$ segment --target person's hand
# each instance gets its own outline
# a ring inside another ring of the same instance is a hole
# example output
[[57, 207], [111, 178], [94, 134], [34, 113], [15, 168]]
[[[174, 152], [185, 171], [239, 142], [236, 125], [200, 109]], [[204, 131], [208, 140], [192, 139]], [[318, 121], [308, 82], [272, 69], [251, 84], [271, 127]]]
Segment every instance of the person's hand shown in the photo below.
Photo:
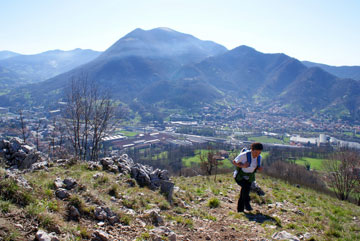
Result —
[[247, 162], [245, 163], [243, 163], [243, 168], [246, 168], [250, 166], [251, 165]]

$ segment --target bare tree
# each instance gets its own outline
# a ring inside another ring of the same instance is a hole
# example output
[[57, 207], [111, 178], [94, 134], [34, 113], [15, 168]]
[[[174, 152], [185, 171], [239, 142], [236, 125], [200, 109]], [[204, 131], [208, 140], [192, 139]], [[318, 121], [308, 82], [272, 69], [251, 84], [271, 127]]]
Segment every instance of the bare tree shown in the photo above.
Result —
[[21, 108], [19, 111], [19, 117], [21, 129], [21, 133], [22, 137], [24, 143], [26, 143], [27, 137], [28, 137], [28, 133], [25, 121], [24, 120], [23, 110]]
[[87, 142], [89, 131], [89, 107], [89, 102], [88, 83], [87, 76], [82, 75], [77, 78], [72, 78], [70, 84], [66, 98], [67, 98], [67, 106], [66, 106], [64, 119], [67, 127], [68, 132], [68, 136], [71, 141], [74, 153], [75, 156], [81, 159], [86, 159], [88, 149], [87, 145], [88, 141]]
[[111, 123], [111, 120], [114, 116], [114, 104], [109, 95], [105, 93], [98, 93], [97, 88], [93, 90], [93, 97], [94, 104], [93, 102], [92, 111], [93, 115], [91, 116], [90, 121], [92, 141], [92, 146], [91, 155], [90, 159], [93, 160], [97, 159], [99, 154], [101, 141], [105, 136], [107, 131], [109, 131], [113, 127], [115, 123]]
[[[357, 205], [360, 206], [360, 177], [357, 181], [356, 186], [355, 184], [354, 195], [357, 202]], [[360, 168], [356, 168], [358, 169], [355, 169], [355, 173], [360, 176]]]
[[333, 188], [337, 197], [341, 200], [348, 200], [350, 194], [355, 191], [359, 189], [358, 185], [359, 185], [360, 174], [358, 170], [360, 165], [360, 157], [358, 153], [354, 151], [350, 150], [341, 150], [333, 155], [330, 159], [324, 161], [324, 168], [327, 172], [327, 179], [329, 186]]
[[52, 120], [52, 127], [50, 135], [50, 139], [49, 143], [48, 152], [50, 155], [54, 157], [56, 152], [55, 148], [56, 142], [57, 131], [56, 133], [57, 120], [55, 116]]
[[99, 157], [101, 141], [105, 136], [111, 127], [111, 122], [114, 116], [115, 109], [114, 108], [115, 104], [110, 95], [105, 92], [100, 90], [94, 81], [89, 81], [87, 75], [83, 74], [78, 77], [71, 80], [69, 91], [67, 94], [67, 104], [64, 117], [68, 132], [68, 136], [71, 141], [75, 156], [83, 160], [89, 159], [93, 160]]
[[218, 165], [219, 165], [217, 157], [219, 156], [219, 155], [218, 151], [216, 154], [214, 151], [211, 147], [208, 147], [208, 152], [206, 153], [201, 153], [199, 159], [200, 157], [200, 164], [201, 168], [206, 174], [210, 176], [211, 175], [215, 172], [215, 175], [214, 180], [216, 180]]
[[35, 128], [36, 137], [35, 138], [36, 146], [38, 152], [39, 150], [39, 133], [41, 125], [41, 119], [39, 119]]

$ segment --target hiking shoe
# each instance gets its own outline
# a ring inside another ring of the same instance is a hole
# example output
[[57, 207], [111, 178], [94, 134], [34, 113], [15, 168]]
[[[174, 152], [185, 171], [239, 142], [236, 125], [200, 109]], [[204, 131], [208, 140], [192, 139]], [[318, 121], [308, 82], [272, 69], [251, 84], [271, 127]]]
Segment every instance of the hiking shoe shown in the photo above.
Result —
[[253, 209], [250, 204], [246, 205], [245, 204], [245, 209], [248, 211], [252, 211]]
[[256, 191], [259, 196], [264, 196], [265, 194], [265, 192], [261, 189], [260, 188]]

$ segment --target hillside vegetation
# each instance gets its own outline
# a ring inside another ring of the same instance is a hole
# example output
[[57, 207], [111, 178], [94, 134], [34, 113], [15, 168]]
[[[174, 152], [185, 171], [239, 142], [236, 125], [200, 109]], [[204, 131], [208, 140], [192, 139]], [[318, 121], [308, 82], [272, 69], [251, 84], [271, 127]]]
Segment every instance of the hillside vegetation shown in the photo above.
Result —
[[[201, 176], [191, 177], [172, 177], [175, 187], [171, 204], [157, 191], [139, 187], [130, 175], [116, 174], [101, 170], [89, 170], [86, 164], [74, 162], [64, 166], [53, 166], [45, 170], [30, 172], [21, 175], [28, 181], [31, 189], [27, 189], [6, 176], [5, 170], [1, 169], [0, 182], [0, 240], [33, 240], [37, 231], [41, 229], [48, 233], [52, 232], [61, 240], [100, 240], [93, 237], [105, 237], [101, 240], [242, 240], [247, 239], [256, 240], [276, 238], [285, 231], [300, 240], [360, 240], [360, 207], [301, 187], [297, 187], [259, 174], [257, 181], [267, 195], [261, 196], [251, 193], [254, 211], [246, 213], [236, 213], [236, 204], [240, 188], [233, 180], [231, 174], [226, 174], [210, 177]], [[60, 200], [55, 193], [55, 179], [73, 178], [77, 183], [76, 187], [69, 190], [70, 196]], [[99, 208], [116, 215], [119, 220], [111, 224], [111, 219], [100, 221], [98, 214]], [[74, 215], [72, 206], [80, 212]]]

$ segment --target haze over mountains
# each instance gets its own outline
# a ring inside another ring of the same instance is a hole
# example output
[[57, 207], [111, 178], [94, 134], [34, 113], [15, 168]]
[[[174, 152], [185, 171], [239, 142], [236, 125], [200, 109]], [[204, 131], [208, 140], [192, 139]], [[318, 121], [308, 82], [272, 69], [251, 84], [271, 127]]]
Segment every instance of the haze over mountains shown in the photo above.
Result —
[[[190, 108], [238, 99], [255, 103], [264, 108], [268, 108], [275, 104], [291, 112], [326, 113], [336, 117], [346, 116], [354, 120], [360, 119], [360, 99], [359, 95], [360, 87], [360, 81], [348, 78], [343, 79], [318, 67], [309, 67], [311, 63], [303, 63], [284, 54], [265, 54], [247, 46], [240, 46], [231, 50], [213, 42], [200, 40], [190, 35], [181, 33], [167, 28], [158, 28], [147, 31], [136, 29], [120, 39], [99, 56], [91, 61], [73, 69], [35, 85], [18, 88], [6, 96], [0, 96], [2, 102], [11, 105], [26, 101], [24, 93], [31, 98], [33, 104], [51, 100], [55, 102], [61, 100], [61, 93], [71, 78], [85, 75], [89, 80], [94, 80], [102, 87], [110, 91], [113, 97], [118, 99], [125, 103], [130, 104], [134, 101], [145, 104], [153, 104], [167, 108]], [[3, 61], [8, 61], [21, 56], [0, 60], [0, 67]]]
[[38, 54], [32, 55], [23, 55], [8, 51], [0, 51], [0, 84], [6, 83], [11, 86], [17, 86], [32, 83], [37, 83], [68, 71], [78, 66], [88, 62], [100, 55], [100, 52], [89, 50], [76, 49], [69, 51], [53, 50]]
[[317, 63], [307, 61], [303, 61], [303, 65], [304, 64], [308, 67], [319, 67], [332, 74], [342, 78], [350, 78], [358, 80], [360, 80], [360, 66], [333, 66]]
[[19, 55], [20, 55], [20, 54], [10, 51], [0, 51], [0, 60], [6, 59], [12, 57]]

